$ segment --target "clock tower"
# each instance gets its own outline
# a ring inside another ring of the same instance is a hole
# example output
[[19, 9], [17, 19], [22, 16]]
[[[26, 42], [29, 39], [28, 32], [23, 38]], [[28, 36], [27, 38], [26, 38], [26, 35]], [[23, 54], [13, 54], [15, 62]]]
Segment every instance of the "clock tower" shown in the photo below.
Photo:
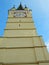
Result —
[[2, 37], [0, 37], [0, 65], [49, 65], [49, 55], [47, 51], [46, 47], [42, 38], [42, 36], [38, 36], [38, 34], [37, 34], [33, 19], [32, 18], [32, 11], [28, 8], [25, 6], [24, 8], [20, 2], [20, 4], [18, 8], [15, 8], [15, 6], [13, 7], [9, 10], [8, 11], [8, 19], [6, 23], [6, 28], [4, 29], [5, 31], [4, 32], [4, 36]]

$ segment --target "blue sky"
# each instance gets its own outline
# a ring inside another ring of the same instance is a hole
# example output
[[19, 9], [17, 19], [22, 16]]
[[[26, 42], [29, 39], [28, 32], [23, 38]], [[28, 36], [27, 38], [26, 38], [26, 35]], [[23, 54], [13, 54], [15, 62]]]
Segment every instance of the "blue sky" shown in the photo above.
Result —
[[[0, 0], [0, 36], [3, 36], [4, 34], [4, 30], [6, 26], [6, 24], [8, 17], [8, 10], [13, 7], [14, 4], [16, 8], [17, 6], [18, 8], [18, 6], [20, 3], [21, 2], [23, 6], [26, 5], [27, 5], [28, 8], [32, 9], [32, 14], [35, 25], [38, 33], [38, 35], [42, 35], [46, 45], [49, 46], [49, 0]], [[48, 48], [49, 48], [49, 47], [48, 46]]]

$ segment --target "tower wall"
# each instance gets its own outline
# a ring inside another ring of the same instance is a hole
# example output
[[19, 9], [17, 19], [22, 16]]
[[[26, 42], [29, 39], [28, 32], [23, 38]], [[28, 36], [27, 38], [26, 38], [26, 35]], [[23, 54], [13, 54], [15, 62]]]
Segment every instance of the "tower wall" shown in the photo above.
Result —
[[[8, 19], [6, 24], [7, 24], [5, 29], [4, 30], [4, 36], [2, 37], [0, 37], [0, 65], [49, 65], [49, 58], [48, 53], [46, 47], [42, 38], [42, 36], [38, 36], [37, 31], [36, 33], [36, 29], [34, 23], [32, 19], [32, 15], [30, 10], [27, 8], [27, 11], [26, 9], [22, 10], [20, 9], [23, 9], [21, 5], [20, 5], [18, 9], [16, 11], [16, 9], [14, 6], [13, 8], [9, 10], [8, 15]], [[16, 17], [15, 15], [16, 13]], [[19, 9], [21, 10], [18, 10]]]
[[32, 22], [32, 18], [28, 17], [27, 18], [25, 17], [20, 18], [22, 17], [17, 18], [19, 17], [15, 18], [16, 17], [9, 17], [7, 21], [8, 22], [13, 22], [11, 23], [16, 22], [21, 22], [19, 23], [23, 22], [21, 23], [27, 22], [25, 23], [29, 22], [28, 23]]
[[26, 23], [22, 22], [18, 22], [20, 23], [7, 23], [6, 25], [6, 29], [34, 29], [35, 28], [33, 23], [31, 22], [32, 23], [28, 23], [24, 22]]

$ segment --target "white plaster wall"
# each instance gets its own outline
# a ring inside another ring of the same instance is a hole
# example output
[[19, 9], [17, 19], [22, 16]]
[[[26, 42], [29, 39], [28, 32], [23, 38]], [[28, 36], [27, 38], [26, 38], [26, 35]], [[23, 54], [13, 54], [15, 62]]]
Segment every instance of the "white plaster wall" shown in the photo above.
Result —
[[32, 38], [4, 38], [2, 43], [0, 43], [0, 47], [11, 47], [9, 48], [14, 47], [33, 47], [33, 43]]
[[44, 53], [42, 46], [41, 48], [35, 48], [35, 52], [37, 60], [38, 61], [45, 61], [46, 59]]
[[[24, 63], [22, 62], [26, 63], [30, 63], [29, 62], [31, 63], [36, 61], [34, 51], [34, 49], [30, 48], [25, 49], [27, 48], [23, 49], [2, 49], [2, 53], [1, 51], [2, 55], [3, 56], [0, 56], [1, 59], [2, 57], [2, 62], [5, 63]], [[0, 53], [0, 55], [1, 55], [1, 54]]]
[[34, 23], [7, 23], [6, 28], [7, 29], [31, 29], [35, 28]]
[[49, 65], [49, 63], [39, 63], [39, 65]]
[[32, 22], [32, 18], [8, 18], [7, 22]]
[[36, 30], [5, 30], [4, 35], [5, 36], [11, 37], [22, 36], [37, 36]]
[[42, 40], [41, 37], [37, 36], [36, 37], [34, 36], [33, 38], [34, 46], [45, 46], [45, 45]]

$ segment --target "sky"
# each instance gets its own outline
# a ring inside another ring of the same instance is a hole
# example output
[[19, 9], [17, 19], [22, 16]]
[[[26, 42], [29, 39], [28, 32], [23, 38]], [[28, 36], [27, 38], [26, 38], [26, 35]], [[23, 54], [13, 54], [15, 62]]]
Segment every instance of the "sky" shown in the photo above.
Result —
[[19, 7], [20, 1], [24, 7], [25, 5], [29, 8], [32, 9], [32, 17], [34, 21], [34, 23], [36, 27], [38, 35], [42, 35], [43, 37], [43, 39], [46, 45], [47, 45], [48, 50], [49, 52], [49, 0], [0, 0], [0, 36], [3, 36], [4, 34], [4, 30], [6, 26], [6, 24], [8, 17], [8, 10], [14, 6], [14, 4], [17, 9], [18, 5]]

